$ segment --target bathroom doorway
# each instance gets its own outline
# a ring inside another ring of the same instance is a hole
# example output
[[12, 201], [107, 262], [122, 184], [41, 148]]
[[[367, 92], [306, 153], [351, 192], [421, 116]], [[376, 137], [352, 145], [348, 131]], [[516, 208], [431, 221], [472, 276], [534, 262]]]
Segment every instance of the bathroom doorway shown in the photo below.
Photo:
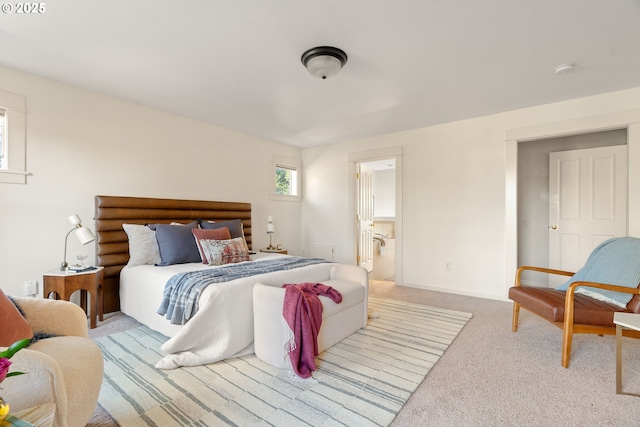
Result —
[[369, 275], [371, 281], [395, 282], [396, 256], [396, 159], [394, 158], [379, 160], [363, 162], [361, 164], [371, 171], [371, 193], [373, 209], [372, 220], [373, 229], [371, 246], [372, 250], [372, 268]]

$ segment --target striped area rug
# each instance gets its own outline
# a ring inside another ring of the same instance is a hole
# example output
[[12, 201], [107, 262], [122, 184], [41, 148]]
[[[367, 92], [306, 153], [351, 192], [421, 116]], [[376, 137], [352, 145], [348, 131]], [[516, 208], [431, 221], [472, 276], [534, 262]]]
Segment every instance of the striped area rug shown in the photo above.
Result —
[[122, 426], [356, 426], [388, 426], [401, 408], [472, 316], [465, 313], [387, 299], [369, 297], [369, 307], [379, 316], [370, 320], [367, 326], [321, 354], [317, 361], [318, 368], [312, 381], [291, 380], [286, 370], [274, 368], [251, 355], [230, 359], [206, 366], [180, 368], [166, 371], [155, 369], [154, 365], [161, 356], [160, 345], [168, 339], [144, 326], [96, 339], [105, 356], [105, 375], [98, 403]]

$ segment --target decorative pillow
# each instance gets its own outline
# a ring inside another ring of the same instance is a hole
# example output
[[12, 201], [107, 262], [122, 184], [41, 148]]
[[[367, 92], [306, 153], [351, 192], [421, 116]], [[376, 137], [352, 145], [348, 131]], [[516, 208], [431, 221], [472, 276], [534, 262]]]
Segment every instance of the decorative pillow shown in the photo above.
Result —
[[214, 240], [202, 239], [201, 242], [202, 246], [210, 265], [218, 265], [241, 262], [250, 260], [249, 254], [247, 250], [243, 237], [226, 240]]
[[205, 239], [210, 240], [223, 240], [232, 239], [228, 228], [226, 227], [216, 229], [193, 229], [191, 230], [195, 238], [202, 261], [205, 265], [210, 263], [203, 249], [201, 244], [201, 240]]
[[162, 261], [160, 255], [158, 244], [156, 237], [156, 232], [145, 225], [129, 224], [124, 223], [123, 228], [128, 237], [130, 258], [127, 264], [132, 267], [139, 265], [153, 265], [158, 264]]
[[199, 223], [195, 222], [183, 225], [157, 224], [149, 227], [155, 229], [156, 239], [158, 244], [161, 260], [157, 265], [163, 266], [175, 264], [201, 262], [200, 254], [191, 230], [197, 228]]
[[0, 347], [8, 347], [15, 342], [22, 339], [31, 339], [33, 336], [33, 332], [29, 323], [22, 315], [14, 303], [8, 298], [4, 292], [0, 288]]
[[244, 235], [242, 220], [241, 219], [237, 219], [233, 220], [216, 222], [211, 222], [207, 221], [199, 220], [201, 229], [215, 229], [225, 227], [229, 229], [232, 238], [236, 238], [241, 237], [244, 242], [246, 247], [248, 248]]
[[228, 228], [232, 238], [243, 237], [242, 223], [240, 219], [235, 220], [215, 222], [204, 221], [200, 221], [200, 227], [203, 229], [216, 229], [224, 227]]

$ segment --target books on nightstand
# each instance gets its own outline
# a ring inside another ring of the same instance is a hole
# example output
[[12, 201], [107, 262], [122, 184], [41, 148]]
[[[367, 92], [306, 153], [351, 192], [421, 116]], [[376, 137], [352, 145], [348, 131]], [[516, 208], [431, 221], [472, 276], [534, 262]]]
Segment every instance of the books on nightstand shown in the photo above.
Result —
[[85, 272], [98, 269], [94, 266], [68, 266], [67, 271], [72, 273]]

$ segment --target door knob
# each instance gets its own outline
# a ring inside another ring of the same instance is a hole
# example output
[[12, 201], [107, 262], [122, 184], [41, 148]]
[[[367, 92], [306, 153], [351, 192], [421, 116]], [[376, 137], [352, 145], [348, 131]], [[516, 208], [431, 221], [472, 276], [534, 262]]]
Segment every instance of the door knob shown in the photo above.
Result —
[[555, 230], [559, 227], [558, 226], [554, 224], [554, 225], [549, 226], [550, 229]]

